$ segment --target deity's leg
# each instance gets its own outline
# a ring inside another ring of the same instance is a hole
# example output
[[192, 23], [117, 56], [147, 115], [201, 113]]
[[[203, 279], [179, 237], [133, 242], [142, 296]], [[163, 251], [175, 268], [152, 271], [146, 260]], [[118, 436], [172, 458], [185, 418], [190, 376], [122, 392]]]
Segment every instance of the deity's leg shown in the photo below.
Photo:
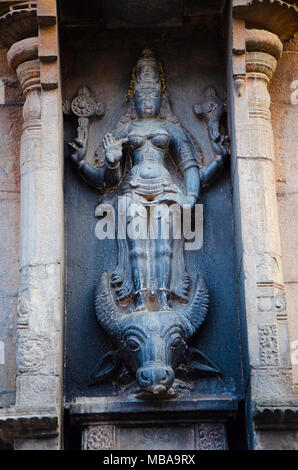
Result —
[[136, 298], [136, 310], [144, 310], [147, 294], [148, 289], [147, 284], [147, 240], [137, 239], [138, 240], [128, 239], [132, 276]]
[[173, 250], [172, 218], [169, 213], [167, 205], [163, 210], [157, 220], [159, 222], [156, 224], [158, 228], [157, 237], [154, 241], [155, 272], [156, 276], [157, 292], [159, 307], [160, 310], [169, 310], [168, 299], [170, 292], [171, 274], [171, 270]]

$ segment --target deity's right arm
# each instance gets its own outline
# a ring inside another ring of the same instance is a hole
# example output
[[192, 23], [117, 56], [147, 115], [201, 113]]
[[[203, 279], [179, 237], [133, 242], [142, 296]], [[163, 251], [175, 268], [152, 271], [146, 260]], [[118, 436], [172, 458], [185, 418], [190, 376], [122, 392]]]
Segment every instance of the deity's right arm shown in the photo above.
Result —
[[72, 159], [77, 168], [79, 174], [85, 182], [96, 189], [101, 190], [115, 186], [120, 182], [122, 175], [122, 169], [120, 163], [120, 158], [113, 161], [113, 156], [111, 159], [111, 155], [115, 155], [115, 150], [113, 153], [113, 146], [109, 145], [110, 138], [107, 136], [112, 136], [113, 142], [111, 143], [117, 142], [116, 146], [120, 147], [122, 157], [122, 144], [126, 139], [121, 136], [125, 133], [123, 129], [117, 129], [111, 134], [105, 135], [103, 142], [104, 146], [104, 150], [101, 160], [101, 165], [97, 169], [85, 161], [85, 157], [87, 152], [87, 139], [81, 140], [75, 138], [75, 144], [70, 144], [74, 151], [71, 156]]
[[117, 128], [110, 134], [106, 134], [103, 139], [104, 153], [103, 165], [104, 167], [104, 176], [105, 182], [108, 187], [112, 187], [118, 184], [122, 178], [123, 170], [123, 165], [121, 161], [123, 154], [123, 144], [128, 141], [128, 126], [122, 126]]
[[74, 143], [68, 143], [72, 149], [71, 158], [76, 168], [78, 173], [85, 182], [91, 186], [99, 190], [103, 189], [104, 185], [104, 177], [102, 169], [93, 167], [85, 161], [85, 159], [87, 152], [87, 132], [80, 138], [76, 138]]

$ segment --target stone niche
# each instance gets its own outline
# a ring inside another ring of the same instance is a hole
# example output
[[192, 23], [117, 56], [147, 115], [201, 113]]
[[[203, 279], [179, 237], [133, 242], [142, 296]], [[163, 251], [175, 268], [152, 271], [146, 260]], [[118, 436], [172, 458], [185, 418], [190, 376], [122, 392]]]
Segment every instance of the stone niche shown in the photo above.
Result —
[[[94, 308], [94, 296], [99, 277], [105, 271], [111, 272], [116, 267], [117, 257], [116, 242], [112, 240], [98, 240], [95, 235], [95, 210], [100, 196], [80, 179], [71, 162], [67, 142], [72, 142], [76, 136], [77, 120], [72, 114], [66, 114], [64, 126], [65, 140], [65, 178], [64, 183], [66, 244], [66, 290], [65, 401], [70, 417], [67, 426], [81, 435], [78, 439], [84, 449], [130, 449], [132, 444], [139, 449], [227, 449], [227, 423], [237, 415], [238, 403], [243, 396], [243, 384], [240, 348], [239, 315], [237, 310], [234, 262], [231, 192], [229, 169], [225, 170], [209, 191], [202, 194], [201, 202], [204, 208], [204, 243], [200, 250], [187, 252], [186, 258], [187, 268], [194, 278], [199, 271], [204, 275], [210, 294], [210, 305], [206, 322], [192, 341], [219, 369], [220, 375], [195, 378], [187, 383], [181, 382], [181, 390], [176, 398], [166, 400], [144, 401], [134, 398], [131, 383], [121, 383], [117, 378], [100, 385], [89, 385], [89, 377], [96, 363], [112, 346], [111, 340], [97, 323]], [[68, 9], [69, 2], [61, 2], [61, 62], [64, 109], [69, 113], [69, 105], [82, 86], [87, 87], [96, 103], [104, 103], [104, 114], [91, 120], [88, 147], [89, 163], [97, 166], [96, 156], [102, 152], [102, 140], [105, 134], [113, 129], [127, 108], [126, 98], [134, 66], [145, 46], [153, 49], [162, 67], [173, 112], [198, 144], [204, 165], [209, 164], [214, 157], [205, 123], [197, 118], [193, 111], [193, 105], [201, 100], [207, 87], [213, 86], [222, 102], [226, 101], [226, 77], [224, 23], [221, 2], [202, 2], [202, 8], [194, 7], [195, 2], [177, 2], [163, 2], [165, 8], [159, 25], [154, 22], [154, 11], [150, 22], [141, 18], [135, 2], [109, 2], [104, 11], [96, 8], [89, 10], [79, 2], [72, 2], [72, 10]], [[127, 12], [116, 8], [115, 3], [128, 3]], [[65, 446], [72, 448], [79, 444], [70, 439]], [[180, 3], [188, 3], [182, 11]], [[170, 3], [176, 6], [166, 11]], [[127, 14], [135, 10], [135, 17]]]

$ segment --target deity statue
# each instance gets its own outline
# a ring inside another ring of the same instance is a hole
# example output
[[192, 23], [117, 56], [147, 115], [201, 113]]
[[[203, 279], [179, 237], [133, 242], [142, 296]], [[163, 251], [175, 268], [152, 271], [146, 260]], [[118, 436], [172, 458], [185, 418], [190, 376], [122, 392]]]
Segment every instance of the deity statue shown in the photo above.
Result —
[[[161, 324], [168, 313], [168, 326], [179, 325], [179, 314], [191, 321], [190, 310], [194, 317], [206, 303], [207, 289], [202, 279], [196, 284], [189, 274], [185, 263], [183, 238], [177, 239], [173, 236], [173, 217], [167, 218], [166, 223], [170, 225], [169, 237], [162, 238], [163, 208], [171, 206], [193, 208], [199, 199], [200, 191], [211, 183], [221, 171], [228, 154], [225, 137], [221, 135], [219, 124], [223, 106], [212, 88], [207, 88], [203, 102], [194, 106], [194, 112], [206, 121], [212, 146], [216, 156], [206, 167], [201, 167], [193, 138], [182, 126], [171, 110], [165, 86], [165, 80], [161, 66], [150, 49], [144, 49], [135, 67], [128, 98], [128, 110], [115, 129], [103, 137], [103, 153], [98, 169], [85, 162], [88, 137], [88, 126], [81, 121], [80, 132], [72, 145], [73, 151], [71, 157], [81, 177], [90, 185], [104, 194], [101, 203], [110, 204], [115, 208], [116, 216], [119, 220], [119, 195], [123, 199], [127, 216], [125, 224], [129, 225], [134, 217], [144, 214], [148, 218], [147, 237], [116, 237], [118, 246], [118, 266], [109, 278], [106, 274], [99, 283], [96, 305], [98, 318], [103, 327], [113, 336], [111, 325], [118, 331], [117, 339], [126, 355], [136, 353], [141, 349], [140, 342], [147, 340], [148, 361], [144, 365], [144, 358], [130, 358], [127, 362], [129, 368], [137, 372], [137, 381], [142, 388], [153, 393], [163, 392], [169, 389], [174, 379], [173, 364], [165, 364], [165, 358], [158, 358], [151, 351], [157, 352], [164, 328]], [[187, 348], [186, 339], [190, 332], [194, 333], [200, 322], [196, 326], [184, 328], [184, 335], [180, 332], [172, 342], [181, 352], [174, 361], [177, 366]], [[124, 333], [117, 330], [117, 325], [125, 319], [126, 329], [132, 327], [133, 319], [138, 322], [138, 331], [143, 328], [145, 336], [141, 339], [139, 334], [124, 340]], [[151, 237], [149, 233], [153, 221], [157, 227], [157, 236]], [[163, 365], [153, 371], [147, 364], [157, 362]], [[135, 212], [131, 210], [135, 205], [143, 210]], [[117, 231], [122, 224], [116, 223]], [[205, 318], [202, 312], [201, 321]]]

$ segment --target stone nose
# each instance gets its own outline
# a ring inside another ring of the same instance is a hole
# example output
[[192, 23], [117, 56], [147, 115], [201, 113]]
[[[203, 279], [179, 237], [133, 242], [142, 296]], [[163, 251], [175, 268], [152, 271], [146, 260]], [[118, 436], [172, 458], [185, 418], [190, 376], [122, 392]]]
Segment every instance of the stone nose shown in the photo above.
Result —
[[174, 372], [172, 368], [168, 366], [156, 366], [152, 365], [154, 366], [149, 366], [140, 368], [137, 372], [137, 381], [140, 387], [144, 389], [153, 393], [159, 393], [168, 389], [172, 384], [174, 380]]

